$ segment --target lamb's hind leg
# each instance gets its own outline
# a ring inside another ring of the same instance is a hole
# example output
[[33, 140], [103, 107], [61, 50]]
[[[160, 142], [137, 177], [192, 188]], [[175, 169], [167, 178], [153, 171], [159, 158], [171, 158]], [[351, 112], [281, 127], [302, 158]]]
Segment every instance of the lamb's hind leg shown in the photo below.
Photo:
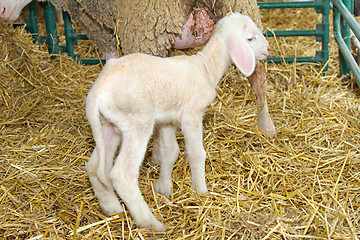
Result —
[[152, 163], [156, 165], [160, 165], [161, 164], [160, 157], [160, 147], [159, 149], [160, 141], [160, 126], [155, 126], [154, 132], [153, 135], [153, 140], [152, 157]]
[[149, 139], [152, 133], [152, 123], [144, 124], [143, 119], [136, 121], [131, 121], [133, 127], [126, 127], [126, 131], [122, 131], [122, 146], [119, 154], [115, 162], [115, 164], [110, 174], [110, 178], [115, 189], [121, 198], [125, 203], [137, 225], [137, 226], [146, 228], [155, 232], [161, 232], [166, 230], [163, 224], [158, 221], [152, 213], [143, 198], [138, 185], [139, 169], [144, 157]]
[[[98, 154], [96, 146], [87, 164], [87, 169], [89, 177], [92, 187], [99, 202], [99, 205], [104, 213], [109, 215], [123, 211], [123, 208], [122, 208], [118, 198], [116, 195], [112, 186], [106, 186], [100, 182], [97, 176], [98, 162]], [[114, 156], [118, 146], [120, 142], [120, 136], [115, 133], [114, 128], [111, 124], [105, 123], [102, 129], [106, 147], [106, 171], [108, 175], [111, 169]]]
[[254, 72], [248, 79], [256, 96], [256, 100], [258, 109], [258, 126], [265, 135], [270, 138], [274, 138], [275, 134], [275, 127], [270, 116], [266, 97], [267, 91], [267, 87], [266, 74], [263, 65], [258, 63]]
[[161, 168], [159, 177], [155, 185], [155, 190], [160, 193], [168, 197], [171, 193], [172, 185], [172, 179], [171, 177], [173, 166], [178, 156], [179, 152], [179, 147], [177, 143], [176, 136], [176, 126], [170, 125], [166, 125], [158, 126], [157, 138], [158, 158]]

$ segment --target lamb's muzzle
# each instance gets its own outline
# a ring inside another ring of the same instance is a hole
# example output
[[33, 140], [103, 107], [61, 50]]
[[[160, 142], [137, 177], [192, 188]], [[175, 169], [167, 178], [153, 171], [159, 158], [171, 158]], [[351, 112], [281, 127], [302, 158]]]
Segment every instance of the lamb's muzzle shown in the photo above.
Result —
[[[168, 196], [172, 190], [171, 172], [179, 151], [176, 140], [176, 127], [180, 125], [184, 138], [188, 158], [191, 169], [193, 189], [201, 193], [207, 193], [205, 178], [205, 164], [206, 154], [203, 146], [202, 129], [202, 118], [207, 106], [213, 101], [216, 95], [215, 88], [232, 61], [246, 77], [252, 75], [255, 68], [256, 61], [265, 58], [268, 53], [269, 44], [260, 31], [249, 17], [237, 13], [233, 13], [219, 21], [213, 35], [202, 51], [192, 56], [179, 56], [168, 58], [161, 58], [143, 54], [132, 54], [122, 58], [109, 60], [89, 92], [86, 103], [86, 114], [92, 130], [96, 145], [95, 149], [89, 161], [87, 170], [96, 195], [104, 212], [109, 214], [118, 212], [123, 210], [115, 194], [114, 189], [125, 203], [136, 223], [140, 227], [145, 227], [152, 231], [165, 231], [164, 225], [157, 220], [151, 212], [144, 200], [138, 186], [139, 168], [143, 160], [149, 138], [155, 132], [154, 149], [153, 153], [154, 161], [160, 163], [161, 169], [159, 178], [155, 185], [155, 190]], [[113, 164], [114, 156], [121, 138], [122, 142], [120, 151]]]

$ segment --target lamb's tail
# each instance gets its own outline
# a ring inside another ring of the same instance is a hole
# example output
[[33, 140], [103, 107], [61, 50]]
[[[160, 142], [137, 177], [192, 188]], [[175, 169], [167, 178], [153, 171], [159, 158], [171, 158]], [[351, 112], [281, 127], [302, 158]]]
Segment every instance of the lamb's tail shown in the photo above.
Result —
[[92, 130], [93, 137], [95, 141], [98, 160], [98, 164], [97, 175], [98, 178], [104, 185], [109, 186], [111, 185], [111, 181], [105, 170], [106, 166], [106, 153], [105, 142], [102, 130], [102, 126], [100, 118], [100, 111], [98, 103], [94, 98], [89, 97], [91, 95], [89, 95], [87, 101], [86, 102], [86, 116], [89, 122], [90, 126]]

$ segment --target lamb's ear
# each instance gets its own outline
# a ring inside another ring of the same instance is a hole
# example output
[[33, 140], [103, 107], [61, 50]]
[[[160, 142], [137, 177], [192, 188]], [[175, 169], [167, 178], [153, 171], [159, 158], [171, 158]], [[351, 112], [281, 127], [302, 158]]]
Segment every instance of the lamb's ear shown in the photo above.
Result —
[[235, 35], [236, 34], [230, 34], [227, 38], [227, 45], [230, 56], [232, 60], [238, 69], [247, 77], [249, 77], [254, 71], [256, 63], [254, 54], [247, 42], [246, 39], [240, 37]]

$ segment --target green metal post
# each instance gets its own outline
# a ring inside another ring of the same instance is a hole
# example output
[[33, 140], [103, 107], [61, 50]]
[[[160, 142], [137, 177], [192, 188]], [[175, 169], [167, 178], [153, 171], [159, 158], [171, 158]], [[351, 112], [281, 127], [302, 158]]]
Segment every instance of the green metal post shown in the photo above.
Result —
[[[340, 15], [341, 33], [342, 38], [343, 38], [346, 45], [349, 50], [351, 48], [350, 29], [347, 23], [342, 15]], [[349, 75], [350, 73], [350, 68], [346, 61], [344, 56], [340, 50], [339, 52], [339, 56], [340, 74], [343, 75]], [[344, 4], [347, 9], [350, 9], [351, 5], [351, 0], [342, 0]]]
[[[47, 34], [47, 38], [48, 50], [50, 54], [55, 54], [55, 55], [59, 54], [60, 51], [59, 46], [59, 38], [57, 33], [55, 16], [54, 9], [53, 5], [48, 1], [46, 2], [41, 3], [44, 9], [45, 21]], [[58, 57], [53, 55], [53, 56], [50, 58], [55, 59]]]
[[34, 41], [34, 43], [38, 43], [39, 41], [39, 37], [37, 20], [36, 15], [35, 9], [35, 5], [34, 1], [31, 1], [28, 5], [29, 13], [29, 17], [27, 18], [25, 18], [26, 25], [25, 29], [32, 34]]
[[334, 8], [334, 33], [335, 39], [339, 47], [339, 52], [340, 50], [341, 54], [349, 65], [349, 66], [355, 77], [358, 85], [360, 86], [360, 70], [358, 65], [352, 55], [350, 51], [350, 50], [345, 42], [341, 33], [341, 19], [340, 12], [336, 9], [338, 8]]
[[74, 53], [74, 45], [77, 45], [77, 42], [75, 30], [71, 28], [70, 16], [69, 15], [67, 12], [63, 12], [64, 28], [65, 37], [66, 41], [65, 51], [67, 52], [69, 56], [73, 58], [73, 60], [78, 61], [79, 59], [79, 55]]
[[[318, 58], [322, 59], [320, 61], [323, 65], [327, 64], [327, 63], [329, 56], [329, 52], [328, 47], [330, 39], [329, 32], [330, 24], [329, 26], [330, 5], [330, 0], [324, 0], [322, 6], [317, 8], [317, 12], [322, 14], [322, 24], [317, 24], [316, 28], [320, 33], [320, 29], [322, 34], [320, 36], [316, 36], [316, 41], [322, 42], [322, 50], [316, 52], [316, 56], [321, 56]], [[325, 72], [328, 68], [328, 65], [326, 65], [324, 69]]]

